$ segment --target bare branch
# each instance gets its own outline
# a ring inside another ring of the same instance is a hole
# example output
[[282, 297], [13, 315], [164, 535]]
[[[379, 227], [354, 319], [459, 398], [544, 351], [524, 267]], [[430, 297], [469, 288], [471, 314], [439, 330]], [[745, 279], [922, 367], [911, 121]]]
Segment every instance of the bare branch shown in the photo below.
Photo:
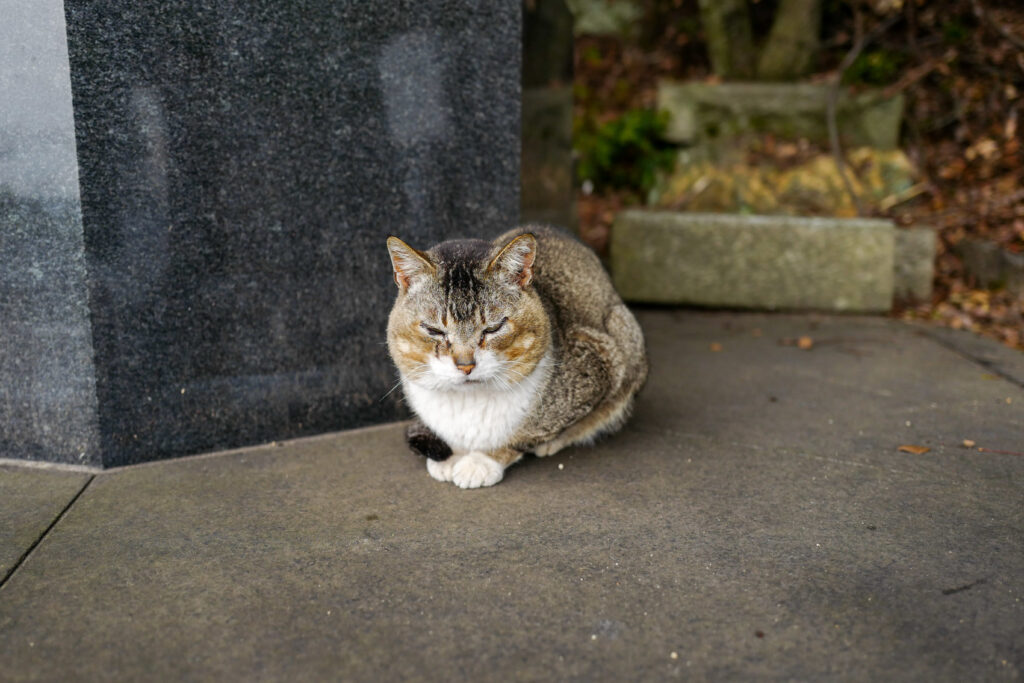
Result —
[[860, 217], [864, 214], [863, 204], [854, 189], [847, 172], [844, 154], [840, 143], [837, 120], [837, 109], [842, 79], [845, 72], [851, 66], [867, 45], [891, 27], [900, 17], [896, 15], [877, 25], [866, 34], [858, 31], [858, 36], [854, 44], [841, 61], [833, 78], [829, 91], [827, 103], [827, 121], [830, 145], [834, 159], [846, 190], [853, 202]]

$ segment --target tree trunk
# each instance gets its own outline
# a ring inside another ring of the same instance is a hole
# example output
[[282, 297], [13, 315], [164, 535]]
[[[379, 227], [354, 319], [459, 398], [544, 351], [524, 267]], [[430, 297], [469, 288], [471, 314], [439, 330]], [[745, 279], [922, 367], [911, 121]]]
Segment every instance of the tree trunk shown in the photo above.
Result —
[[754, 75], [755, 58], [750, 17], [747, 0], [699, 0], [700, 13], [712, 68], [717, 75], [726, 80], [742, 80], [751, 79]]
[[819, 46], [819, 37], [822, 11], [821, 0], [780, 0], [771, 32], [761, 54], [757, 69], [758, 80], [796, 80], [808, 74]]

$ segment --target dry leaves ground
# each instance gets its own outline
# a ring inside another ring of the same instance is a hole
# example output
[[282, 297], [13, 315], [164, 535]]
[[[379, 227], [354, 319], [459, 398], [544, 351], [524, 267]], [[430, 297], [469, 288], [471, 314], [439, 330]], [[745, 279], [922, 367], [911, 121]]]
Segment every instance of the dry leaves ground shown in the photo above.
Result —
[[[902, 148], [918, 170], [923, 185], [918, 195], [899, 205], [870, 209], [872, 215], [890, 217], [900, 225], [934, 226], [940, 237], [934, 300], [893, 314], [978, 331], [1024, 351], [1024, 300], [1005, 291], [985, 291], [969, 280], [954, 247], [966, 237], [992, 240], [1011, 252], [1024, 253], [1024, 153], [1021, 149], [1024, 101], [1024, 5], [1017, 0], [911, 0], [883, 4], [887, 13], [900, 13], [899, 19], [866, 48], [851, 81], [903, 92], [907, 98]], [[643, 19], [630, 37], [578, 37], [575, 52], [576, 120], [607, 121], [628, 110], [653, 106], [658, 78], [711, 80], [695, 0], [643, 0]], [[822, 48], [813, 80], [822, 80], [832, 74], [858, 33], [855, 11], [860, 12], [862, 33], [887, 17], [852, 3], [827, 3]], [[587, 187], [579, 195], [580, 234], [600, 251], [606, 247], [609, 225], [624, 205], [641, 202], [635, 192]], [[767, 140], [760, 150], [784, 164], [791, 146]], [[754, 23], [770, 19], [771, 3], [753, 2]]]

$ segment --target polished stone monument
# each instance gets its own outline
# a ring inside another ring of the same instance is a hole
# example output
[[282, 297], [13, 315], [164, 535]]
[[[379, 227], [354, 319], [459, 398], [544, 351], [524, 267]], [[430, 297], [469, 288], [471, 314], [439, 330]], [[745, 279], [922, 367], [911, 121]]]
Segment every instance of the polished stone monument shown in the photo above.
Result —
[[394, 233], [421, 247], [452, 236], [492, 236], [518, 220], [520, 6], [509, 2], [479, 4], [470, 0], [301, 2], [206, 0], [50, 0], [7, 0], [17, 10], [0, 24], [0, 89], [0, 134], [0, 254], [5, 266], [0, 277], [0, 456], [113, 466], [389, 421], [406, 415], [396, 392], [384, 397], [397, 380], [383, 343], [385, 323], [394, 292], [384, 239]]

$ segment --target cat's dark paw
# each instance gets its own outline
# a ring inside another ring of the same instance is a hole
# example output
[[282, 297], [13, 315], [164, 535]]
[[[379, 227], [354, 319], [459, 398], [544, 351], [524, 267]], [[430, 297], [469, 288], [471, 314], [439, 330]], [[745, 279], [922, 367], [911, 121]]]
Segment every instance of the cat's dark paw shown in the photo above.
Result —
[[406, 433], [406, 439], [411, 451], [415, 454], [420, 455], [432, 460], [441, 461], [445, 460], [452, 455], [452, 450], [444, 441], [423, 424], [419, 422], [415, 422], [408, 427]]

